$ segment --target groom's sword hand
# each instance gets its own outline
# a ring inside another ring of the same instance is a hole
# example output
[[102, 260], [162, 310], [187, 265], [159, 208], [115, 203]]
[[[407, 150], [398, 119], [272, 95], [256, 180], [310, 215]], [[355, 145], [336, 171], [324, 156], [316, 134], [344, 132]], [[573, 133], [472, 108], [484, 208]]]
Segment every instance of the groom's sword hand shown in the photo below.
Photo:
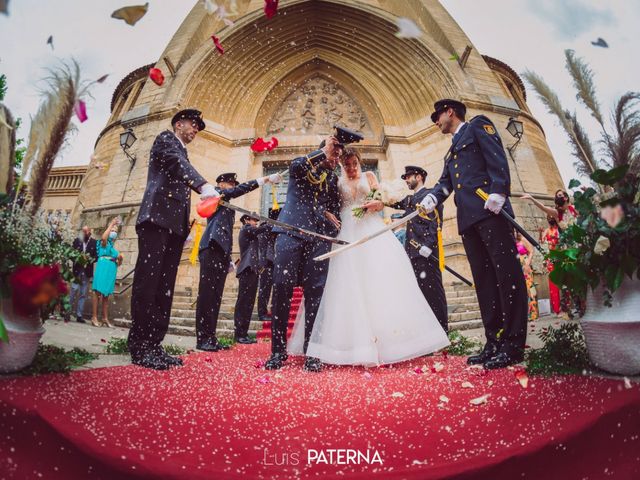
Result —
[[[520, 233], [536, 248], [542, 253], [545, 254], [545, 253], [540, 245], [517, 221], [508, 213], [502, 208], [499, 213]], [[486, 202], [489, 197], [490, 196], [479, 187], [475, 192], [478, 196]]]
[[309, 236], [340, 245], [347, 246], [349, 242], [311, 231], [260, 215], [247, 209], [234, 205], [224, 200], [220, 200], [218, 204], [239, 212], [245, 214], [269, 224], [281, 227], [289, 231]]
[[314, 258], [315, 261], [322, 261], [333, 257], [351, 248], [361, 245], [374, 238], [388, 231], [405, 224], [413, 218], [421, 213], [421, 209], [418, 209], [410, 214], [386, 226], [380, 230], [364, 237], [357, 241], [335, 249], [327, 253]]

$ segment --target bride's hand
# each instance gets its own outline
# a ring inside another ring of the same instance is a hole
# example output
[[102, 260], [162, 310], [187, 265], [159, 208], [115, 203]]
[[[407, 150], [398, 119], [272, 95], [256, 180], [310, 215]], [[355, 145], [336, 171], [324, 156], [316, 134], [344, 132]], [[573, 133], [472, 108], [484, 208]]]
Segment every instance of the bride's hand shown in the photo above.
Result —
[[332, 213], [328, 211], [325, 211], [324, 215], [326, 219], [328, 219], [339, 231], [341, 227], [341, 223], [336, 216]]
[[362, 205], [362, 208], [367, 210], [369, 212], [378, 212], [384, 209], [384, 204], [382, 201], [378, 200], [372, 200]]

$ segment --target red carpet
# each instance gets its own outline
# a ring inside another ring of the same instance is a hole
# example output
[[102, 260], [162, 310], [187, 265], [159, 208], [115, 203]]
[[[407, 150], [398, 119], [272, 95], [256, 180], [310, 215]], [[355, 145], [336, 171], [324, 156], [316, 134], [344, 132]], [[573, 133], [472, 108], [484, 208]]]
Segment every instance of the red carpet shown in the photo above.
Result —
[[[287, 333], [287, 339], [291, 336], [293, 328], [303, 297], [303, 291], [302, 287], [295, 287], [293, 292], [289, 315]], [[256, 333], [257, 339], [266, 339], [271, 340], [271, 321], [264, 321], [261, 330]]]
[[[384, 478], [563, 479], [640, 478], [640, 387], [636, 384], [625, 386], [623, 381], [584, 377], [533, 378], [524, 390], [511, 370], [491, 372], [467, 368], [462, 358], [429, 357], [388, 368], [330, 368], [317, 375], [301, 371], [301, 359], [293, 359], [279, 373], [268, 373], [255, 365], [268, 356], [269, 344], [259, 344], [211, 354], [199, 353], [185, 356], [185, 367], [167, 372], [155, 372], [132, 366], [76, 372], [69, 376], [53, 375], [0, 381], [0, 478], [95, 479], [146, 478], [188, 479], [253, 478]], [[376, 451], [382, 463], [336, 464], [337, 456], [331, 458], [329, 449], [354, 449], [375, 459]], [[334, 463], [306, 463], [309, 450], [323, 450], [326, 460]], [[414, 369], [425, 364], [432, 367], [436, 361], [443, 362], [442, 371], [417, 374]], [[472, 406], [470, 400], [490, 393], [485, 404]]]

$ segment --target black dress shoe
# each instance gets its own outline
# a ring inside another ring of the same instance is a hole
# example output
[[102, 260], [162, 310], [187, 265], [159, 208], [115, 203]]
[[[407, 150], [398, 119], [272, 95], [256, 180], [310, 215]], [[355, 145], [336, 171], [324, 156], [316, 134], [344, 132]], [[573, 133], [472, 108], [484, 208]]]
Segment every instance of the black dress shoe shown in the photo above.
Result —
[[276, 370], [282, 368], [283, 362], [287, 360], [288, 356], [286, 353], [274, 353], [265, 363], [265, 369], [270, 370]]
[[77, 316], [76, 319], [77, 322], [80, 323], [86, 323], [84, 319], [83, 320], [82, 316]]
[[492, 344], [487, 343], [484, 347], [481, 353], [474, 355], [468, 357], [467, 362], [468, 365], [479, 365], [483, 364], [493, 357], [498, 353], [498, 345]]
[[237, 338], [235, 341], [240, 344], [252, 344], [257, 343], [257, 340], [252, 339], [248, 337], [240, 337], [242, 338]]
[[511, 365], [519, 363], [524, 360], [524, 355], [521, 353], [513, 354], [509, 354], [505, 352], [500, 352], [490, 359], [487, 360], [484, 364], [484, 368], [489, 370], [492, 369], [498, 369], [505, 368]]
[[211, 352], [216, 352], [222, 350], [227, 350], [231, 347], [222, 344], [216, 340], [207, 340], [197, 343], [196, 349]]
[[132, 364], [140, 366], [146, 368], [157, 370], [168, 370], [171, 366], [165, 359], [156, 352], [152, 351], [149, 351], [142, 354], [136, 355], [132, 355]]
[[311, 372], [320, 372], [322, 369], [323, 365], [321, 361], [317, 358], [313, 357], [306, 357], [303, 369], [306, 371]]
[[183, 364], [183, 360], [177, 357], [172, 356], [167, 353], [162, 347], [158, 347], [156, 351], [157, 355], [163, 360], [171, 367], [176, 366], [182, 366]]

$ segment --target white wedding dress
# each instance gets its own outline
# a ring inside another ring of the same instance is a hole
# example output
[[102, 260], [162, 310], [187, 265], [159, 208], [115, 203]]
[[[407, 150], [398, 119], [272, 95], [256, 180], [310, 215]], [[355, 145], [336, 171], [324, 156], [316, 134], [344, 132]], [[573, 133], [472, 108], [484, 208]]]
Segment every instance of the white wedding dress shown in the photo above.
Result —
[[[392, 232], [388, 231], [368, 242], [338, 255], [330, 260], [327, 280], [308, 347], [307, 356], [316, 357], [327, 364], [371, 366], [399, 362], [417, 357], [439, 350], [449, 344], [448, 338], [420, 290], [412, 267], [403, 247]], [[343, 202], [341, 216], [342, 226], [338, 238], [352, 242], [384, 227], [384, 222], [378, 213], [367, 213], [360, 220], [352, 215], [352, 208], [364, 204], [370, 189], [366, 176], [363, 172], [357, 182], [347, 182], [344, 175], [338, 180]], [[304, 307], [298, 314], [288, 346], [288, 353], [295, 355], [303, 355], [304, 331]]]

